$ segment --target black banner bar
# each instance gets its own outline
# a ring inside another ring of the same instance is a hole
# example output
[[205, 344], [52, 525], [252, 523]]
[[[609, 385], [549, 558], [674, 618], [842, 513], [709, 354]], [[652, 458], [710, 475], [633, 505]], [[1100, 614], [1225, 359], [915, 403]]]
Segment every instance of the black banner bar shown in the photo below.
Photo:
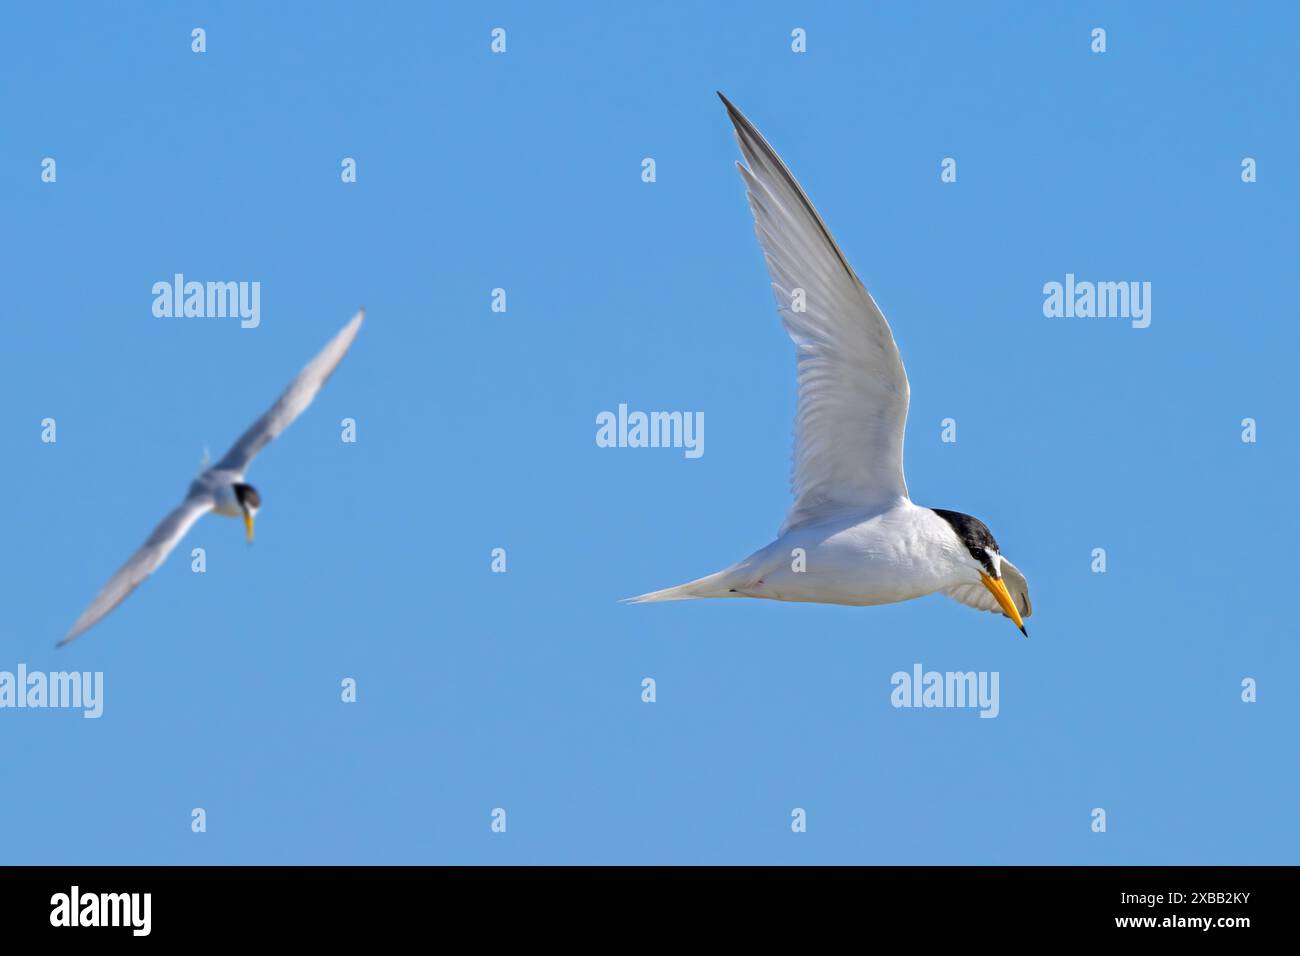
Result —
[[34, 936], [90, 942], [113, 936], [201, 942], [285, 939], [378, 941], [425, 927], [491, 927], [494, 935], [529, 925], [516, 920], [530, 914], [547, 920], [582, 918], [573, 928], [594, 929], [597, 923], [625, 925], [630, 934], [698, 920], [733, 925], [738, 937], [766, 932], [774, 920], [831, 927], [847, 921], [864, 931], [872, 927], [924, 927], [926, 935], [1019, 939], [1105, 935], [1182, 941], [1194, 936], [1225, 942], [1285, 931], [1294, 920], [1297, 868], [1184, 867], [1099, 867], [629, 868], [331, 867], [307, 868], [201, 867], [115, 868], [40, 867], [0, 869], [0, 922], [8, 939]]

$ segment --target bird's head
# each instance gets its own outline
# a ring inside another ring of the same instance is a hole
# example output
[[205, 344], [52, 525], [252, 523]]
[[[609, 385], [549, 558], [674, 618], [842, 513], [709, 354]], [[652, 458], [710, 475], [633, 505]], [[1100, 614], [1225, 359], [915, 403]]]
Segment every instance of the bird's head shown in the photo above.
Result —
[[980, 580], [983, 586], [991, 593], [1006, 616], [1012, 620], [1026, 637], [1028, 636], [1022, 617], [1003, 580], [1003, 559], [996, 541], [988, 527], [978, 519], [962, 513], [937, 509], [932, 509], [951, 526], [962, 546], [957, 553], [957, 561]]
[[233, 487], [235, 495], [243, 515], [248, 542], [252, 543], [254, 539], [254, 518], [261, 505], [260, 495], [253, 486], [243, 483], [235, 483]]

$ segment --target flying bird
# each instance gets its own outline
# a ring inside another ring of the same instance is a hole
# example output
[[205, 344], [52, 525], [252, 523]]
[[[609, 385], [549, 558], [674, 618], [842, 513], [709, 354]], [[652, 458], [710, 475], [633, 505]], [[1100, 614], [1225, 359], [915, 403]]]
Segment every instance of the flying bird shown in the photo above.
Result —
[[262, 502], [258, 491], [244, 480], [246, 471], [256, 454], [289, 426], [309, 406], [351, 346], [364, 319], [364, 308], [302, 369], [271, 408], [255, 422], [217, 463], [205, 469], [191, 484], [183, 501], [158, 525], [146, 541], [112, 577], [57, 646], [67, 644], [109, 614], [118, 605], [159, 566], [197, 520], [207, 512], [242, 519], [250, 545], [254, 536], [254, 520]]
[[888, 323], [789, 169], [749, 120], [720, 93], [747, 165], [738, 163], [783, 324], [796, 345], [798, 398], [791, 484], [795, 498], [775, 541], [729, 568], [687, 583], [627, 599], [628, 603], [739, 597], [863, 606], [894, 603], [938, 592], [977, 609], [1005, 614], [1024, 634], [1031, 607], [1026, 578], [1002, 553], [990, 530], [980, 519], [955, 511], [918, 506], [909, 499], [903, 468], [903, 440], [910, 393], [905, 369]]

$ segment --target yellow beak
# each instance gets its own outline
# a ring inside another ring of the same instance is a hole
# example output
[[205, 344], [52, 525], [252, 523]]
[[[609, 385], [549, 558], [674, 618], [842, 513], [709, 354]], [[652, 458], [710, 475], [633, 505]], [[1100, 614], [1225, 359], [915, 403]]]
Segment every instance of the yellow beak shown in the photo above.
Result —
[[985, 586], [993, 595], [1004, 613], [1010, 617], [1024, 635], [1028, 637], [1022, 618], [1007, 590], [1005, 584], [1001, 578], [995, 579], [980, 571], [982, 581]]
[[254, 520], [252, 514], [246, 510], [243, 516], [247, 535], [247, 539], [250, 544], [254, 542]]

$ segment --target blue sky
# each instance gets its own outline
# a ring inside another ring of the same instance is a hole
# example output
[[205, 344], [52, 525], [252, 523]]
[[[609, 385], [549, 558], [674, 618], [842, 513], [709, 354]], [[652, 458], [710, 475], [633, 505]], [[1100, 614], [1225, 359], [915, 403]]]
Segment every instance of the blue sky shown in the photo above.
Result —
[[[0, 360], [0, 492], [6, 507], [0, 669], [103, 671], [105, 713], [0, 709], [3, 863], [1296, 863], [1300, 664], [1293, 611], [1296, 327], [1297, 10], [1291, 5], [1013, 4], [982, 11], [940, 4], [669, 4], [600, 10], [550, 5], [102, 4], [14, 9], [0, 40], [7, 108], [0, 174], [9, 340]], [[939, 596], [877, 609], [727, 601], [627, 608], [615, 599], [713, 572], [772, 540], [785, 512], [794, 397], [792, 347], [779, 324], [734, 162], [739, 154], [715, 89], [724, 90], [783, 154], [890, 320], [913, 385], [905, 458], [913, 500], [980, 516], [1031, 582], [1031, 636]], [[354, 348], [313, 406], [250, 470], [265, 503], [251, 549], [236, 521], [207, 517], [126, 604], [67, 649], [52, 647], [107, 578], [183, 493], [206, 446], [218, 456], [361, 304], [370, 314]], [[261, 324], [152, 316], [151, 284], [174, 275], [262, 283]], [[890, 675], [920, 662], [926, 669], [998, 671], [1002, 712], [892, 709]], [[597, 448], [595, 415], [618, 407], [705, 412], [707, 451]], [[1152, 283], [1152, 323], [1043, 317], [1043, 284], [1065, 278]], [[206, 548], [207, 573], [191, 573], [190, 548]], [[957, 159], [958, 182], [940, 183], [942, 158]], [[493, 27], [507, 30], [507, 53], [488, 51]], [[207, 53], [191, 53], [191, 28], [207, 29]], [[1107, 29], [1107, 53], [1089, 51], [1092, 28]], [[340, 182], [342, 158], [357, 159], [358, 182]], [[342, 678], [357, 680], [358, 702], [340, 703]], [[356, 444], [339, 440], [342, 418], [358, 421]], [[506, 834], [489, 831], [494, 807], [508, 811]], [[807, 833], [790, 832], [793, 807], [807, 810]], [[41, 183], [42, 158], [57, 160], [57, 183]], [[793, 28], [807, 30], [808, 53], [790, 51]], [[1241, 182], [1242, 158], [1257, 160], [1258, 182]], [[1107, 573], [1091, 572], [1092, 549], [1107, 549]], [[507, 313], [488, 308], [495, 287], [507, 289]], [[57, 443], [41, 442], [43, 418], [57, 419]], [[496, 547], [507, 549], [508, 573], [489, 570]], [[1258, 702], [1241, 702], [1244, 677], [1258, 681]], [[207, 833], [190, 832], [194, 807], [207, 811]], [[642, 678], [657, 680], [657, 702], [641, 702]], [[946, 417], [957, 420], [957, 443], [939, 441]], [[657, 182], [641, 182], [642, 158], [655, 158]]]

